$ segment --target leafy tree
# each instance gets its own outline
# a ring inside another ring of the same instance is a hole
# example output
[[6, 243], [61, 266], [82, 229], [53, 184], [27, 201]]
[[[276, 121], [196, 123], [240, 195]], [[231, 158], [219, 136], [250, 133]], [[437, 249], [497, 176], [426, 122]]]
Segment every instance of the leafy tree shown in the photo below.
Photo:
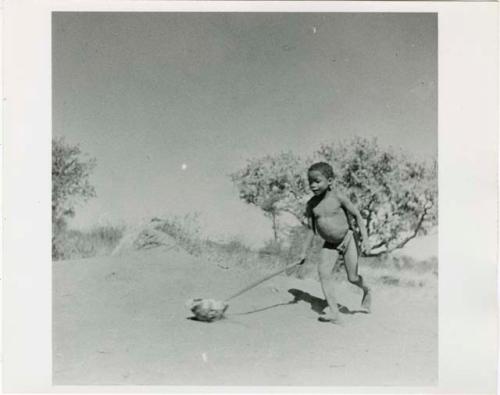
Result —
[[52, 238], [53, 244], [52, 250], [54, 258], [58, 258], [57, 241], [57, 236], [66, 229], [68, 218], [74, 217], [76, 205], [80, 202], [85, 201], [95, 196], [95, 190], [89, 181], [89, 177], [95, 166], [95, 159], [90, 159], [83, 154], [78, 145], [71, 145], [65, 142], [64, 138], [53, 138], [52, 143], [52, 220], [53, 234]]
[[279, 242], [279, 227], [278, 218], [281, 213], [288, 212], [297, 218], [301, 223], [305, 224], [305, 220], [301, 212], [301, 201], [305, 196], [307, 182], [303, 162], [298, 156], [288, 152], [273, 156], [268, 155], [262, 158], [249, 160], [245, 168], [230, 175], [232, 180], [239, 190], [240, 198], [247, 203], [261, 208], [266, 216], [270, 218], [272, 222], [274, 241]]
[[[334, 170], [335, 187], [347, 194], [358, 206], [367, 223], [367, 230], [372, 247], [371, 256], [386, 253], [402, 247], [417, 235], [424, 234], [437, 223], [437, 164], [435, 160], [429, 163], [412, 159], [408, 154], [380, 147], [375, 139], [354, 138], [350, 141], [326, 145], [322, 145], [312, 158], [304, 160], [290, 153], [250, 160], [245, 168], [233, 174], [232, 179], [240, 193], [240, 197], [247, 203], [259, 207], [273, 219], [273, 230], [277, 239], [277, 226], [279, 214], [286, 212], [292, 214], [301, 224], [305, 225], [304, 204], [309, 194], [307, 187], [306, 172], [308, 165], [314, 161], [325, 161], [331, 164]], [[359, 231], [352, 222], [354, 230]]]
[[359, 208], [366, 221], [367, 231], [372, 247], [372, 256], [390, 252], [403, 247], [412, 239], [421, 234], [425, 234], [437, 224], [437, 160], [428, 162], [415, 160], [407, 153], [381, 148], [375, 139], [355, 138], [348, 143], [324, 145], [315, 153], [315, 159], [330, 162], [334, 170], [336, 188], [344, 191], [347, 195]]

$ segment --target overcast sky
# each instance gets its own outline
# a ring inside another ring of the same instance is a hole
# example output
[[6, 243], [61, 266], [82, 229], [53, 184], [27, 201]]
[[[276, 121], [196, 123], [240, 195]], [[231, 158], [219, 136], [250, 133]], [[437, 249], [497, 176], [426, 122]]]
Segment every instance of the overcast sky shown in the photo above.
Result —
[[99, 223], [136, 222], [145, 217], [199, 212], [204, 230], [214, 237], [237, 235], [250, 243], [259, 243], [272, 234], [270, 224], [257, 210], [242, 204], [227, 175], [243, 167], [246, 159], [289, 150], [307, 156], [322, 144], [355, 135], [377, 137], [382, 145], [391, 145], [424, 157], [437, 156], [437, 19], [435, 14], [262, 13], [57, 13], [53, 16], [53, 133], [81, 146], [82, 150], [96, 158], [98, 165], [92, 177], [98, 197], [78, 208], [73, 227], [87, 227]]

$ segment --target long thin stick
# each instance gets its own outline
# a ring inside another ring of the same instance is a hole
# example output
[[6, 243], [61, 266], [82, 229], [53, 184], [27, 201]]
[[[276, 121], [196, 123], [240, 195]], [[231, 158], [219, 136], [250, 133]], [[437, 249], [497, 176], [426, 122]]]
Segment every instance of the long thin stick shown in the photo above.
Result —
[[275, 272], [270, 274], [263, 278], [249, 285], [243, 289], [234, 294], [225, 300], [225, 302], [226, 302], [244, 293], [262, 283], [296, 266], [301, 262], [299, 261], [285, 267]]

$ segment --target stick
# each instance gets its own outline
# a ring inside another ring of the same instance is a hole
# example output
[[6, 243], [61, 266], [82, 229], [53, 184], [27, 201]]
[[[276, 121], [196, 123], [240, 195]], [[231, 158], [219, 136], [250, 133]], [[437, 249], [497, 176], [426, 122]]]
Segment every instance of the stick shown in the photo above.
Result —
[[225, 300], [225, 302], [229, 302], [228, 301], [237, 297], [260, 284], [294, 267], [301, 263], [301, 261], [299, 261], [285, 267], [275, 272], [270, 274], [263, 278], [249, 285], [243, 289], [234, 294]]

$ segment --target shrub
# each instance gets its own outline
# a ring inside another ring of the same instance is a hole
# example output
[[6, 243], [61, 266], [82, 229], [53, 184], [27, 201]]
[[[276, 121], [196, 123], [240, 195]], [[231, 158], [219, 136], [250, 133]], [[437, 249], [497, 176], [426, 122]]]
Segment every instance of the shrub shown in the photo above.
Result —
[[[271, 218], [276, 241], [278, 242], [279, 216], [284, 213], [292, 214], [301, 224], [305, 226], [304, 210], [308, 195], [306, 172], [309, 164], [315, 161], [326, 161], [333, 166], [335, 188], [345, 193], [358, 207], [365, 219], [369, 239], [373, 248], [372, 255], [384, 254], [403, 247], [412, 239], [426, 232], [437, 224], [437, 164], [435, 160], [429, 163], [412, 159], [408, 154], [379, 146], [376, 140], [356, 138], [346, 142], [338, 142], [324, 145], [310, 158], [304, 160], [291, 153], [285, 153], [250, 160], [246, 167], [232, 174], [231, 177], [238, 190], [242, 200], [263, 210], [264, 214]], [[351, 221], [354, 231], [359, 232], [356, 225]]]
[[99, 226], [88, 231], [74, 230], [66, 230], [58, 232], [54, 240], [55, 247], [59, 253], [56, 259], [73, 259], [86, 258], [110, 254], [122, 238], [124, 231], [124, 227], [104, 226]]
[[95, 196], [95, 190], [89, 181], [90, 174], [95, 166], [95, 159], [88, 159], [81, 151], [79, 146], [67, 144], [62, 138], [56, 138], [52, 140], [52, 255], [54, 259], [62, 259], [64, 252], [58, 248], [65, 248], [61, 239], [67, 238], [67, 219], [73, 217], [75, 213], [75, 208], [77, 204], [90, 198]]
[[152, 222], [154, 223], [154, 229], [161, 231], [173, 238], [177, 243], [189, 253], [195, 255], [201, 255], [203, 244], [200, 227], [198, 221], [198, 215], [194, 214], [193, 215], [175, 216], [165, 219], [157, 218], [153, 218]]

